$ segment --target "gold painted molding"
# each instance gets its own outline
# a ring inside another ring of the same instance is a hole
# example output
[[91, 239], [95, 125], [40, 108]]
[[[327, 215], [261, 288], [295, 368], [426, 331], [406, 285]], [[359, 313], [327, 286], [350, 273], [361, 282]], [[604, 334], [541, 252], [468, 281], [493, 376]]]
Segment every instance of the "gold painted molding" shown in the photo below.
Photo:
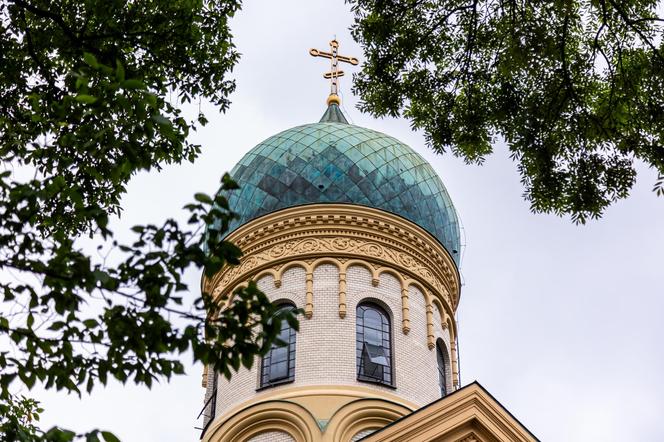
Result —
[[[297, 387], [278, 393], [273, 391], [258, 401], [241, 406], [217, 418], [210, 426], [203, 438], [203, 442], [244, 442], [259, 434], [269, 431], [279, 431], [289, 434], [297, 442], [347, 442], [356, 434], [367, 429], [377, 429], [375, 433], [366, 436], [366, 442], [417, 442], [433, 440], [443, 442], [538, 442], [537, 438], [518, 421], [479, 384], [474, 383], [441, 399], [414, 411], [410, 406], [365, 392], [363, 388], [318, 386]], [[319, 412], [315, 413], [306, 405], [314, 398], [319, 406]]]
[[[307, 274], [305, 316], [311, 319], [314, 310], [313, 287], [310, 276], [317, 265], [324, 263], [336, 263], [339, 269], [339, 316], [344, 317], [346, 313], [345, 296], [345, 272], [350, 263], [368, 266], [372, 273], [374, 285], [378, 284], [380, 272], [389, 272], [402, 282], [402, 329], [407, 334], [410, 328], [408, 295], [403, 290], [412, 284], [443, 307], [440, 315], [453, 317], [459, 302], [460, 279], [455, 263], [444, 247], [427, 232], [415, 224], [396, 215], [367, 207], [348, 204], [315, 204], [284, 209], [248, 222], [230, 234], [228, 238], [243, 250], [244, 254], [239, 265], [226, 267], [210, 278], [203, 277], [202, 290], [213, 295], [223, 302], [235, 288], [246, 281], [270, 270], [278, 287], [281, 283], [281, 274], [293, 265], [303, 265]], [[431, 323], [429, 315], [426, 323]]]
[[[358, 432], [368, 428], [380, 428], [410, 413], [418, 407], [414, 404], [388, 392], [379, 392], [365, 387], [353, 386], [314, 386], [293, 387], [276, 391], [270, 391], [255, 397], [250, 402], [241, 404], [218, 417], [211, 424], [203, 439], [206, 442], [243, 442], [263, 432], [270, 431], [281, 431], [289, 434], [298, 442], [346, 442]], [[317, 420], [322, 418], [301, 404], [306, 402], [301, 399], [308, 398], [329, 398], [329, 400], [318, 400], [319, 405], [327, 409], [323, 415], [329, 419], [322, 430]], [[340, 402], [334, 398], [343, 398], [342, 406], [334, 405]]]
[[517, 420], [480, 385], [475, 382], [435, 402], [412, 413], [389, 427], [367, 436], [363, 441], [370, 442], [417, 442], [424, 441], [457, 442], [472, 435], [478, 442], [497, 442], [502, 441], [525, 442], [538, 442], [537, 438]]
[[357, 400], [350, 403], [338, 410], [330, 420], [326, 429], [323, 439], [324, 442], [343, 442], [350, 441], [355, 435], [364, 430], [371, 429], [380, 429], [401, 418], [412, 412], [407, 408], [398, 406], [396, 404], [374, 399], [369, 399], [365, 400]]
[[410, 410], [416, 410], [419, 406], [412, 402], [390, 392], [357, 385], [306, 385], [290, 387], [276, 390], [266, 390], [254, 396], [249, 400], [236, 405], [226, 411], [214, 420], [221, 421], [228, 419], [243, 409], [253, 405], [269, 401], [293, 401], [303, 397], [321, 396], [336, 397], [342, 396], [351, 397], [357, 399], [380, 398]]
[[253, 437], [268, 431], [280, 431], [288, 434], [297, 442], [311, 442], [319, 440], [318, 435], [320, 431], [316, 421], [304, 408], [296, 404], [288, 402], [265, 402], [248, 407], [224, 421], [210, 427], [203, 437], [204, 442], [243, 442], [249, 440]]

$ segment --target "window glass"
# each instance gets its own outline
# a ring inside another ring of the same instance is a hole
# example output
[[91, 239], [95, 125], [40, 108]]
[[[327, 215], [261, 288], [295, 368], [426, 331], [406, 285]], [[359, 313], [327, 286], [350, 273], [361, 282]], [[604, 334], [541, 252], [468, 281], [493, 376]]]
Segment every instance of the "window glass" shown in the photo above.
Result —
[[387, 313], [377, 305], [369, 303], [362, 303], [357, 308], [356, 339], [357, 371], [359, 380], [392, 385], [391, 327]]
[[446, 396], [446, 369], [445, 356], [446, 354], [445, 345], [442, 340], [438, 338], [436, 348], [437, 346], [437, 358], [439, 378], [439, 384], [441, 397]]
[[[282, 321], [281, 328], [277, 338], [283, 343], [273, 343], [271, 350], [262, 358], [261, 381], [261, 387], [265, 387], [282, 383], [294, 381], [295, 357], [296, 333], [294, 329], [290, 327], [286, 321]], [[280, 312], [286, 309], [294, 309], [293, 305], [286, 305], [279, 309]]]

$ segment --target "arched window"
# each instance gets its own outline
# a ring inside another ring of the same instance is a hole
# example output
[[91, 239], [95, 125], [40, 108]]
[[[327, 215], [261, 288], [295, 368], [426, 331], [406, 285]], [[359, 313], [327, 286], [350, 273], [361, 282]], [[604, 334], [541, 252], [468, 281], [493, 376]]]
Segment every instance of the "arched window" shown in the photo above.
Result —
[[[267, 387], [283, 383], [294, 381], [295, 361], [296, 332], [286, 321], [282, 321], [278, 339], [285, 344], [273, 343], [268, 353], [263, 356], [261, 370], [261, 387]], [[292, 310], [296, 307], [289, 304], [285, 304], [277, 311]]]
[[372, 303], [363, 303], [357, 306], [356, 341], [356, 353], [358, 380], [378, 383], [393, 386], [391, 343], [391, 327], [388, 315], [383, 309]]
[[444, 342], [439, 338], [436, 345], [437, 351], [437, 362], [439, 377], [439, 384], [441, 397], [443, 397], [447, 394], [446, 381], [446, 355], [447, 355]]

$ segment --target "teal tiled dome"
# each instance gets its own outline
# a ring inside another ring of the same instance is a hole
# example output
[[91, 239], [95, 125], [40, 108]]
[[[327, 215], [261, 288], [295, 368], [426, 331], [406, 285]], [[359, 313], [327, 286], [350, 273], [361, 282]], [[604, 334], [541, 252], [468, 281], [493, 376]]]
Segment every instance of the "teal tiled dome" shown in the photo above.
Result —
[[240, 216], [231, 223], [230, 232], [250, 220], [281, 209], [312, 203], [349, 203], [368, 206], [399, 215], [419, 225], [439, 240], [458, 264], [460, 245], [458, 218], [450, 198], [441, 180], [429, 164], [411, 148], [392, 137], [372, 130], [348, 124], [336, 105], [331, 105], [319, 123], [298, 126], [272, 136], [249, 151], [231, 171], [231, 175], [241, 188], [227, 194], [230, 208]]

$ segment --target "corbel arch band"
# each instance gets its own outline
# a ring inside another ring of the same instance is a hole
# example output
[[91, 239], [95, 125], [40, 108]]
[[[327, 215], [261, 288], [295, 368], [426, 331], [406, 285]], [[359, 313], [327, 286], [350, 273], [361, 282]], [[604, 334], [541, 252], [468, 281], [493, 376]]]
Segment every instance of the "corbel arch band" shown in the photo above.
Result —
[[[313, 260], [295, 260], [269, 268], [264, 268], [247, 277], [254, 281], [268, 275], [273, 277], [275, 287], [279, 288], [284, 274], [287, 270], [298, 267], [305, 271], [305, 317], [310, 320], [313, 316], [314, 308], [313, 277], [315, 269], [321, 265], [328, 264], [335, 266], [338, 271], [338, 309], [340, 318], [345, 318], [347, 313], [347, 273], [349, 268], [356, 266], [364, 268], [370, 273], [372, 284], [377, 287], [380, 283], [380, 276], [385, 273], [393, 276], [400, 283], [401, 297], [401, 329], [404, 334], [408, 334], [411, 328], [410, 303], [411, 287], [417, 288], [424, 295], [426, 312], [427, 345], [429, 349], [435, 348], [433, 304], [437, 306], [440, 312], [441, 325], [449, 330], [451, 342], [455, 340], [456, 334], [456, 325], [451, 314], [451, 308], [440, 295], [427, 284], [402, 273], [394, 268], [378, 264], [372, 264], [369, 260], [357, 259], [347, 259], [332, 257], [324, 257]], [[226, 291], [231, 294], [225, 296], [226, 303], [230, 303], [234, 291], [240, 287], [246, 287], [246, 283], [239, 283], [231, 290]]]
[[[202, 291], [219, 295], [219, 290], [223, 290], [256, 270], [276, 264], [301, 259], [307, 260], [323, 257], [334, 257], [367, 259], [384, 264], [394, 264], [416, 279], [426, 280], [431, 286], [432, 290], [444, 298], [451, 310], [455, 310], [459, 300], [460, 278], [455, 264], [450, 255], [438, 241], [418, 226], [395, 215], [362, 206], [325, 204], [302, 207], [295, 207], [268, 214], [247, 223], [230, 234], [227, 238], [243, 249], [246, 254], [239, 265], [226, 267], [210, 278], [203, 276]], [[315, 212], [316, 223], [310, 222]]]

